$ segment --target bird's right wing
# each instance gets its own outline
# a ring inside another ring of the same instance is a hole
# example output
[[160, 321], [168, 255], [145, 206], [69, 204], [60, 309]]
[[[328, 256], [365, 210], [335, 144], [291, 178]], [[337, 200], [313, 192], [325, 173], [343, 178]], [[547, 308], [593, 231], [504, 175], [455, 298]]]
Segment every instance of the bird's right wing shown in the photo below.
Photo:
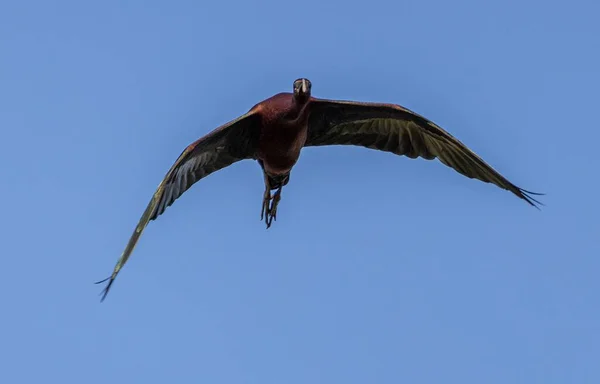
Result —
[[393, 153], [414, 159], [418, 157], [429, 160], [437, 158], [444, 164], [469, 178], [474, 178], [509, 191], [534, 206], [541, 203], [531, 196], [541, 194], [524, 190], [509, 181], [459, 140], [431, 121], [401, 106], [394, 104], [373, 103], [311, 98], [308, 134], [305, 146], [342, 145], [354, 145]]
[[169, 170], [159, 185], [137, 225], [125, 249], [115, 266], [111, 276], [97, 283], [109, 281], [103, 292], [101, 301], [105, 298], [115, 278], [130, 256], [149, 221], [154, 220], [159, 216], [177, 199], [195, 183], [206, 176], [241, 160], [254, 158], [255, 156], [260, 129], [260, 116], [257, 110], [253, 109], [247, 113], [217, 128], [188, 146], [184, 150]]

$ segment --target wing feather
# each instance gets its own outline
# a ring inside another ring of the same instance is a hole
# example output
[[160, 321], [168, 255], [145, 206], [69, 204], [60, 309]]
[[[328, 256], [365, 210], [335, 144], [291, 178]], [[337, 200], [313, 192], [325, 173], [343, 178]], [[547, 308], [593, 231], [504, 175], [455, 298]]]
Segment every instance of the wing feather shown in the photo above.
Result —
[[543, 205], [531, 196], [543, 194], [528, 191], [514, 185], [460, 141], [433, 122], [399, 105], [389, 104], [331, 100], [313, 98], [311, 101], [308, 134], [305, 146], [342, 145], [355, 145], [405, 156], [412, 159], [421, 158], [428, 160], [439, 159], [442, 163], [467, 177], [493, 184], [512, 193], [537, 208], [537, 204]]
[[256, 110], [252, 110], [247, 113], [219, 127], [186, 147], [169, 170], [157, 188], [139, 221], [125, 249], [116, 264], [110, 277], [96, 283], [108, 282], [102, 293], [102, 301], [103, 301], [120, 270], [128, 260], [147, 224], [159, 216], [195, 183], [207, 176], [238, 161], [255, 157], [260, 126], [260, 117]]

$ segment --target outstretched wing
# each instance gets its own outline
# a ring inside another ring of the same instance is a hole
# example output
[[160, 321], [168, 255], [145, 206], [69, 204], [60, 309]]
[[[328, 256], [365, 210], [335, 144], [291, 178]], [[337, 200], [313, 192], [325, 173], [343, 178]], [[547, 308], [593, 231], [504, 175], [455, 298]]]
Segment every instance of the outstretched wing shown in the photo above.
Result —
[[241, 160], [254, 158], [260, 131], [260, 116], [254, 108], [240, 117], [219, 127], [188, 146], [181, 154], [169, 170], [157, 189], [140, 219], [125, 249], [115, 266], [112, 275], [96, 284], [109, 281], [102, 294], [102, 302], [106, 296], [117, 275], [130, 256], [149, 221], [154, 220], [159, 216], [177, 199], [195, 183], [206, 176]]
[[437, 158], [443, 163], [465, 176], [493, 184], [511, 192], [535, 207], [541, 203], [530, 196], [541, 194], [524, 190], [511, 183], [466, 146], [450, 134], [429, 120], [399, 105], [318, 99], [311, 99], [308, 135], [305, 146], [341, 145], [354, 145], [393, 153], [414, 159], [420, 157], [429, 160]]

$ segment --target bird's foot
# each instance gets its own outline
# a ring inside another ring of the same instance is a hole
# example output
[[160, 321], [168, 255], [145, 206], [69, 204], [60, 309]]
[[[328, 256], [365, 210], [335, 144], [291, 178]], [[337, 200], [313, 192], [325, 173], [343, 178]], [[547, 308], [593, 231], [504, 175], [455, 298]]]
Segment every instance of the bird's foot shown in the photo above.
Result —
[[270, 191], [266, 191], [263, 200], [263, 204], [261, 214], [261, 220], [265, 220], [266, 225], [267, 229], [272, 225], [272, 221], [276, 219], [277, 207], [279, 202], [281, 198], [281, 188], [276, 191], [276, 193], [271, 197]]
[[281, 199], [281, 189], [278, 189], [274, 195], [271, 204], [270, 213], [270, 217], [271, 221], [274, 220], [276, 221], [277, 208], [278, 204]]
[[270, 206], [270, 201], [272, 198], [269, 190], [266, 190], [263, 199], [261, 211], [261, 222], [265, 217], [268, 218], [269, 216], [270, 211], [269, 204]]

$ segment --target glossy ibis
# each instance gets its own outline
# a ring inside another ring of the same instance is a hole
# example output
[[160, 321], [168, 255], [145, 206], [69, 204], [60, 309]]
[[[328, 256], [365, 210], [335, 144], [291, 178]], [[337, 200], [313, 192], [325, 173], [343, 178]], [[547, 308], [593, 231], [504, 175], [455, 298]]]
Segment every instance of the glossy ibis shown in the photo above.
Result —
[[282, 189], [290, 180], [290, 172], [297, 161], [303, 147], [333, 145], [355, 145], [406, 156], [412, 159], [419, 157], [429, 160], [437, 158], [442, 162], [465, 176], [487, 182], [509, 191], [534, 206], [540, 203], [531, 196], [541, 194], [524, 190], [511, 183], [453, 136], [429, 120], [399, 105], [318, 99], [311, 96], [311, 82], [306, 78], [294, 80], [292, 93], [279, 93], [257, 104], [243, 115], [217, 128], [185, 148], [161, 182], [148, 205], [110, 277], [99, 282], [109, 281], [103, 292], [103, 301], [120, 270], [127, 261], [147, 224], [158, 217], [169, 206], [196, 182], [212, 173], [244, 159], [256, 159], [263, 171], [265, 187], [260, 216], [268, 229], [276, 217]]

